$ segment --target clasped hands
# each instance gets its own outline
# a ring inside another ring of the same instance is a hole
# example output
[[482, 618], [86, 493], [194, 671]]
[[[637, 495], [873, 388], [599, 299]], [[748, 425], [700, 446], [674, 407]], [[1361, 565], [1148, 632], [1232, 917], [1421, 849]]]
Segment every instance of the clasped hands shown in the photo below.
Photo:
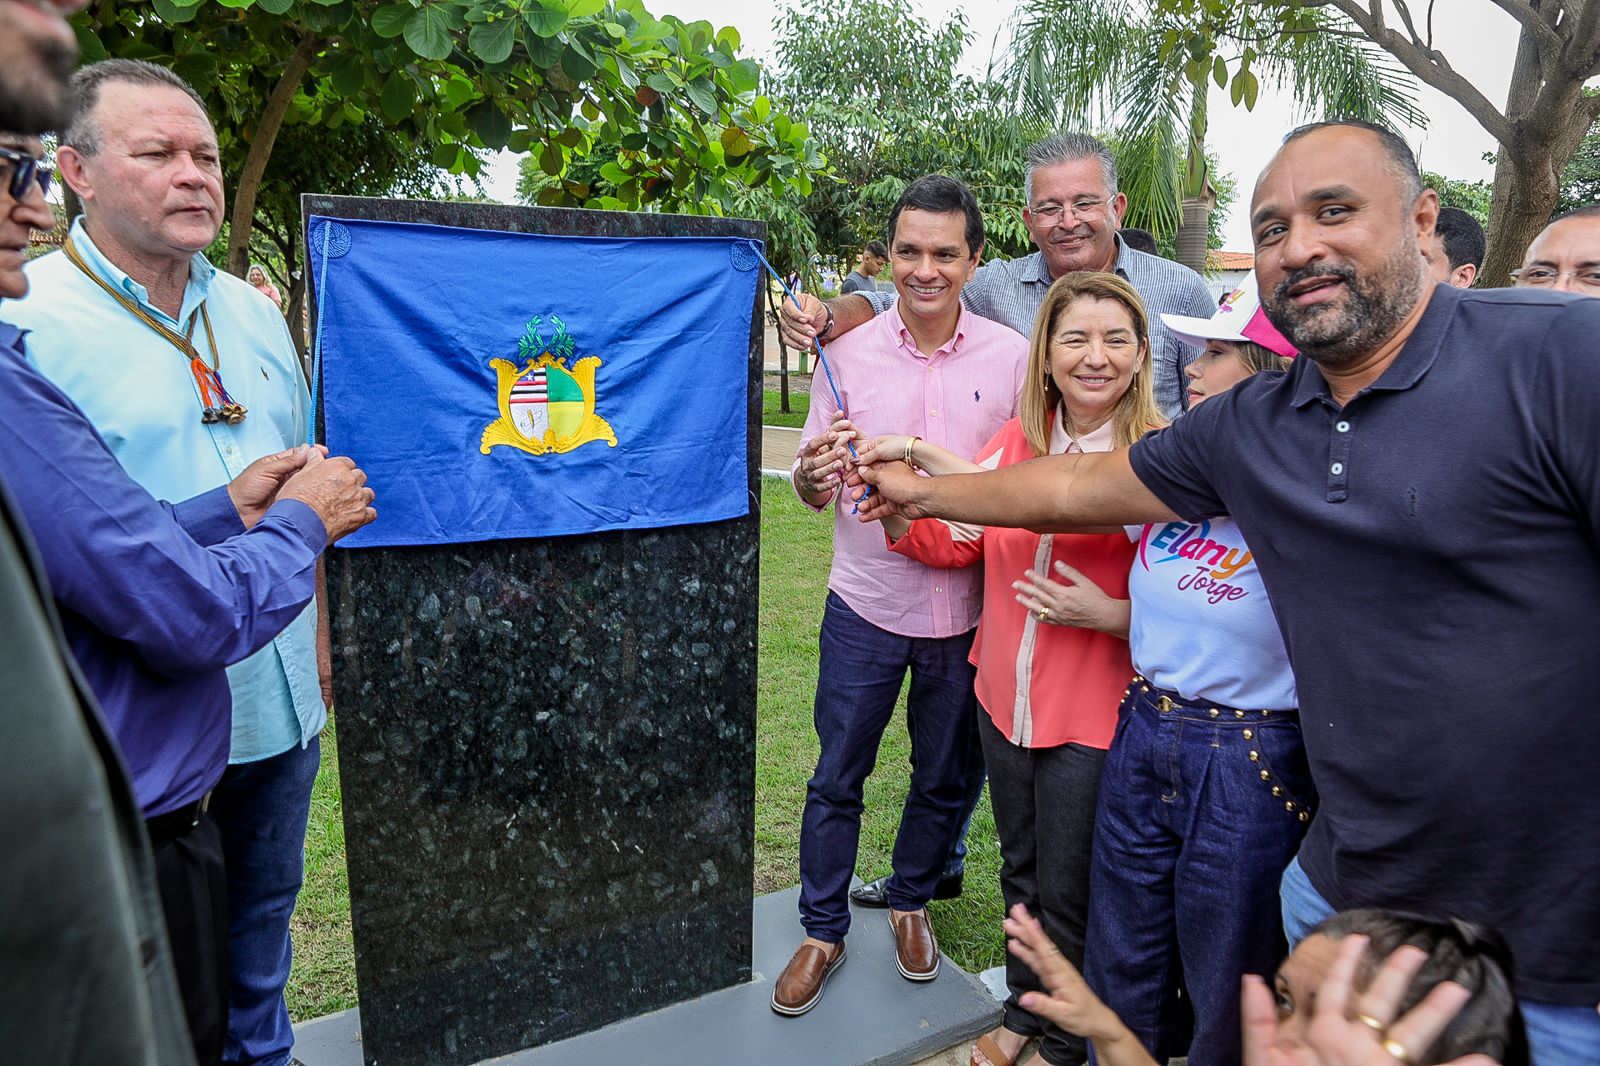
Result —
[[[925, 516], [911, 502], [918, 481], [924, 480], [904, 461], [908, 435], [865, 436], [846, 418], [833, 421], [828, 430], [804, 442], [794, 480], [801, 494], [814, 502], [841, 489], [857, 507], [861, 522], [879, 521], [891, 515], [909, 519]], [[874, 490], [868, 496], [868, 485]]]
[[329, 544], [375, 520], [374, 491], [366, 485], [366, 474], [347, 456], [329, 456], [326, 447], [320, 445], [302, 445], [256, 459], [226, 487], [246, 529], [253, 527], [276, 501], [294, 498], [312, 509], [323, 523]]

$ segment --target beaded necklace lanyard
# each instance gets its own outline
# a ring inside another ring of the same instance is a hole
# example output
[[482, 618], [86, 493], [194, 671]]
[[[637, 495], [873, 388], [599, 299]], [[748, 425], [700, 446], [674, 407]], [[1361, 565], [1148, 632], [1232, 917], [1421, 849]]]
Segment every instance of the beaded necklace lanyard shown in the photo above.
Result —
[[[69, 261], [126, 309], [188, 358], [199, 394], [202, 407], [201, 422], [207, 424], [225, 422], [230, 425], [238, 425], [248, 414], [246, 407], [234, 400], [224, 387], [219, 371], [220, 357], [205, 302], [201, 302], [197, 312], [191, 315], [186, 331], [180, 334], [159, 321], [137, 303], [92, 271], [82, 258], [69, 235], [62, 248]], [[208, 365], [194, 345], [192, 340], [197, 316], [203, 324], [213, 361]]]

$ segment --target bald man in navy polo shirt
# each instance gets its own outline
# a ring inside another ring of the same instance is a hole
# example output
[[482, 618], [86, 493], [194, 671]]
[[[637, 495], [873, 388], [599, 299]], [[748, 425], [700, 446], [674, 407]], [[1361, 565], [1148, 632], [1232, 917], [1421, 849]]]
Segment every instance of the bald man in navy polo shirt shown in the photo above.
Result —
[[1232, 514], [1254, 549], [1299, 682], [1302, 724], [1321, 809], [1284, 883], [1285, 921], [1292, 936], [1332, 909], [1378, 905], [1490, 923], [1509, 937], [1535, 1061], [1544, 1066], [1600, 1062], [1600, 728], [1589, 693], [1600, 672], [1600, 417], [1600, 302], [1526, 290], [1458, 290], [1425, 284], [1420, 244], [1431, 236], [1439, 207], [1403, 141], [1381, 128], [1346, 121], [1295, 130], [1258, 180], [1251, 207], [1258, 277], [1269, 317], [1305, 356], [1286, 375], [1260, 374], [1128, 450], [1101, 455], [1050, 457], [985, 474], [919, 479], [899, 465], [867, 468], [859, 476], [881, 490], [862, 504], [863, 519], [887, 512], [1052, 530]]

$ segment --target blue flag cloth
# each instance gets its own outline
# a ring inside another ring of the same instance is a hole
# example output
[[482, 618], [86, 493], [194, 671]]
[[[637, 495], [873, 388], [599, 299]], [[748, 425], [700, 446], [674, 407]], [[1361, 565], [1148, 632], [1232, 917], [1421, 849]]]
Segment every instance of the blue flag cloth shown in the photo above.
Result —
[[378, 520], [340, 542], [347, 547], [430, 544], [558, 535], [718, 521], [748, 514], [747, 443], [749, 348], [759, 263], [751, 241], [740, 238], [619, 238], [563, 237], [313, 216], [307, 237], [319, 308], [318, 356], [326, 443], [332, 453], [349, 455], [365, 470], [377, 495]]

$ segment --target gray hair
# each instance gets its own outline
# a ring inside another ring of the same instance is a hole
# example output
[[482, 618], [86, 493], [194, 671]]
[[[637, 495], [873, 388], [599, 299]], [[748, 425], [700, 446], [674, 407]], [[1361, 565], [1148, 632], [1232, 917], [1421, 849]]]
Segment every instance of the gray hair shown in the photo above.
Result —
[[1040, 168], [1091, 158], [1098, 159], [1104, 174], [1108, 197], [1115, 197], [1118, 191], [1116, 162], [1111, 152], [1099, 139], [1087, 134], [1072, 132], [1061, 132], [1051, 135], [1029, 146], [1026, 152], [1024, 191], [1026, 203], [1031, 207], [1033, 196], [1033, 173]]
[[105, 85], [112, 83], [173, 88], [188, 95], [205, 114], [207, 108], [201, 97], [183, 78], [169, 69], [143, 60], [117, 58], [100, 61], [81, 68], [70, 79], [70, 92], [72, 97], [71, 116], [60, 143], [74, 147], [81, 155], [91, 156], [99, 152], [102, 133], [91, 117]]

